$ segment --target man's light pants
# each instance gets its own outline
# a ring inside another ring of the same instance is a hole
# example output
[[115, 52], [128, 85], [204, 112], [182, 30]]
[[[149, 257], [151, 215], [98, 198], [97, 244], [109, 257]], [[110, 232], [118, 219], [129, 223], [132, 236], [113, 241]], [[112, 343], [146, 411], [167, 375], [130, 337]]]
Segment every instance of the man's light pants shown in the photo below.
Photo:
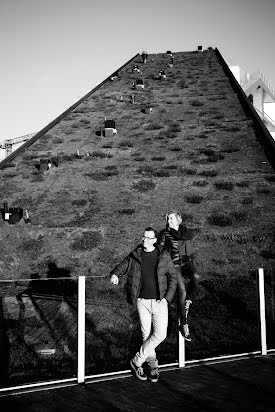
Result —
[[146, 360], [151, 368], [157, 368], [157, 361], [155, 349], [167, 336], [168, 316], [168, 303], [165, 298], [158, 302], [156, 299], [148, 299], [138, 298], [137, 306], [140, 322], [143, 341], [143, 344], [133, 359], [134, 362], [139, 368]]

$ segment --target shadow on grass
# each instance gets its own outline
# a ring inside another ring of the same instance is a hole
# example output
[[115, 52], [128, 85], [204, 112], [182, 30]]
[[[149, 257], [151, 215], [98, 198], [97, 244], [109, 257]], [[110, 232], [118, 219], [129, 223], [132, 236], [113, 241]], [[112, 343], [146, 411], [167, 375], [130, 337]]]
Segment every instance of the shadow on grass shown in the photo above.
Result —
[[55, 262], [49, 262], [48, 265], [47, 275], [44, 279], [37, 273], [31, 274], [31, 279], [32, 279], [29, 283], [28, 288], [23, 292], [26, 294], [55, 295], [60, 296], [64, 298], [69, 297], [77, 297], [77, 280], [71, 279], [70, 270], [65, 268], [61, 268], [57, 266]]

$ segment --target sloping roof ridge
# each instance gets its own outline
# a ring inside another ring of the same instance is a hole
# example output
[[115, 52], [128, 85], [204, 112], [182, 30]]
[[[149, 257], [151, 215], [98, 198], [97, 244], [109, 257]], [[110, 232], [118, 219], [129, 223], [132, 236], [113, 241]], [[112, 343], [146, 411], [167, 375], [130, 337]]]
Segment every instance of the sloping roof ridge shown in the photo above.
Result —
[[275, 92], [265, 81], [262, 77], [258, 77], [257, 79], [253, 79], [247, 83], [242, 86], [245, 92], [248, 92], [255, 89], [256, 87], [261, 86], [274, 100], [275, 102]]
[[119, 68], [111, 73], [111, 74], [95, 87], [62, 113], [56, 118], [32, 137], [23, 144], [16, 150], [3, 160], [0, 163], [0, 170], [2, 170], [6, 164], [10, 162], [20, 154], [24, 152], [26, 148], [30, 146], [36, 141], [64, 118], [67, 114], [73, 110], [94, 93], [106, 83], [108, 82], [112, 73], [117, 72], [121, 70], [137, 57], [140, 56], [140, 53], [137, 53]]
[[265, 86], [265, 85], [262, 79], [259, 77], [260, 78], [250, 80], [250, 81], [242, 85], [242, 87], [246, 93], [249, 90], [254, 89], [259, 86]]
[[263, 72], [259, 70], [255, 72], [250, 75], [250, 78], [253, 79], [253, 78], [256, 79], [261, 78], [266, 85], [273, 93], [274, 95], [275, 93], [274, 87], [271, 84], [267, 79], [265, 75], [262, 73]]

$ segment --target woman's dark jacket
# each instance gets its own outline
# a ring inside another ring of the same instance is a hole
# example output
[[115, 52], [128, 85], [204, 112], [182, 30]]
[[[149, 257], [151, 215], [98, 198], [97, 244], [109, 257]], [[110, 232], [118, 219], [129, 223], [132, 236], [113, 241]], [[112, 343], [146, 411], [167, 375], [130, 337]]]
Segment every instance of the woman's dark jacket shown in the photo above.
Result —
[[185, 225], [180, 224], [179, 231], [172, 230], [167, 227], [165, 229], [161, 230], [158, 237], [157, 244], [160, 249], [165, 248], [170, 252], [173, 262], [176, 267], [180, 266], [182, 261], [185, 261], [193, 258], [193, 253], [192, 240], [194, 235], [192, 229], [188, 229]]
[[[127, 275], [127, 281], [126, 285], [127, 293], [127, 302], [132, 304], [136, 303], [139, 296], [141, 285], [141, 253], [143, 249], [141, 245], [140, 245], [124, 259], [110, 272], [110, 276], [114, 275], [118, 276]], [[170, 303], [173, 298], [177, 284], [177, 277], [175, 268], [171, 258], [167, 250], [160, 251], [157, 246], [158, 253], [157, 276], [159, 290], [160, 300], [164, 298]]]

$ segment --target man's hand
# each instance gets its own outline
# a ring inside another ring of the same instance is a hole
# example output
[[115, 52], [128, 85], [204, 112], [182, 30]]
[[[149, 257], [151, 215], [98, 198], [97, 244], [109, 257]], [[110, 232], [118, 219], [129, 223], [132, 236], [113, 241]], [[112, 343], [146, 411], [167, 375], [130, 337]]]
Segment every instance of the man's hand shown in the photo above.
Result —
[[118, 285], [119, 281], [118, 276], [117, 276], [114, 274], [113, 274], [110, 279], [110, 282], [115, 285]]

